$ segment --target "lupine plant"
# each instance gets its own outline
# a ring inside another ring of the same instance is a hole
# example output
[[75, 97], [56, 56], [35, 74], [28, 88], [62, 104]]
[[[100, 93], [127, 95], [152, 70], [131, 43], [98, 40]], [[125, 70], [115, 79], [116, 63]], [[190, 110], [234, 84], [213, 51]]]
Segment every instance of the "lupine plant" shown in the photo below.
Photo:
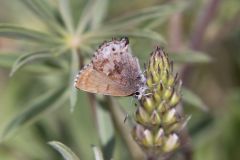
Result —
[[[6, 125], [1, 134], [1, 140], [6, 141], [20, 128], [31, 122], [37, 122], [43, 119], [45, 113], [52, 113], [64, 106], [69, 106], [68, 110], [73, 115], [76, 109], [81, 110], [82, 104], [79, 99], [83, 100], [83, 95], [79, 96], [73, 85], [73, 81], [74, 77], [78, 71], [86, 62], [93, 53], [97, 46], [103, 41], [113, 37], [124, 36], [129, 36], [131, 40], [143, 39], [147, 41], [162, 45], [166, 45], [166, 41], [160, 33], [158, 29], [173, 13], [182, 11], [187, 8], [186, 2], [159, 4], [116, 16], [110, 16], [108, 9], [110, 1], [106, 0], [90, 0], [81, 2], [65, 0], [49, 1], [43, 0], [39, 1], [35, 0], [24, 0], [17, 2], [22, 4], [43, 23], [42, 31], [31, 27], [4, 23], [0, 24], [0, 36], [22, 41], [25, 43], [19, 47], [16, 52], [7, 54], [0, 54], [0, 65], [5, 68], [9, 68], [10, 78], [14, 79], [18, 76], [18, 72], [25, 73], [36, 76], [33, 83], [26, 86], [29, 93], [28, 107], [24, 107], [22, 111], [12, 118]], [[99, 144], [92, 146], [95, 159], [99, 160], [108, 159], [119, 159], [113, 156], [115, 144], [113, 142], [113, 130], [120, 138], [122, 143], [126, 146], [129, 153], [125, 158], [134, 159], [156, 159], [165, 155], [171, 153], [181, 146], [178, 134], [181, 132], [187, 119], [181, 114], [178, 115], [176, 107], [180, 102], [183, 93], [183, 100], [197, 106], [204, 106], [203, 102], [194, 94], [190, 91], [186, 89], [181, 90], [181, 82], [178, 76], [175, 76], [167, 54], [164, 53], [162, 49], [157, 48], [152, 54], [144, 70], [144, 74], [147, 80], [146, 84], [148, 89], [143, 97], [139, 100], [134, 117], [134, 124], [128, 121], [124, 124], [124, 118], [127, 112], [115, 98], [111, 97], [100, 97], [86, 93], [87, 98], [88, 97], [93, 119], [97, 133], [95, 138], [100, 140]], [[187, 51], [182, 55], [176, 53], [169, 54], [170, 57], [177, 62], [209, 62], [209, 57], [202, 53], [194, 54]], [[72, 150], [62, 143], [56, 141], [52, 141], [48, 143], [61, 153], [66, 160], [76, 160], [84, 158], [84, 153], [78, 157]], [[56, 118], [61, 124], [62, 131], [68, 135], [67, 128], [60, 116]], [[38, 131], [42, 131], [47, 136], [46, 130], [43, 125], [38, 125]], [[91, 148], [91, 146], [85, 144], [81, 144], [81, 148]], [[24, 48], [27, 43], [31, 46], [27, 52]], [[33, 89], [39, 84], [37, 91]], [[91, 140], [93, 137], [84, 136], [86, 137]], [[29, 22], [26, 18], [26, 24]], [[131, 105], [131, 101], [127, 103]]]

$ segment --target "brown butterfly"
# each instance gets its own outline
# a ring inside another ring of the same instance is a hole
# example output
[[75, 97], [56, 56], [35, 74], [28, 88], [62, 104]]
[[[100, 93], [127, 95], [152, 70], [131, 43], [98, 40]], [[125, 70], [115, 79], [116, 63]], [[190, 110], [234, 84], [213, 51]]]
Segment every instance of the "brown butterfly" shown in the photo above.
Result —
[[95, 53], [92, 59], [90, 64], [86, 65], [78, 74], [75, 79], [75, 87], [81, 90], [93, 93], [97, 93], [105, 95], [118, 96], [140, 95], [143, 90], [144, 83], [145, 79], [141, 71], [139, 63], [137, 58], [132, 56], [131, 51], [129, 46], [129, 42], [128, 38], [123, 38], [119, 40], [115, 39], [111, 41], [103, 43]]

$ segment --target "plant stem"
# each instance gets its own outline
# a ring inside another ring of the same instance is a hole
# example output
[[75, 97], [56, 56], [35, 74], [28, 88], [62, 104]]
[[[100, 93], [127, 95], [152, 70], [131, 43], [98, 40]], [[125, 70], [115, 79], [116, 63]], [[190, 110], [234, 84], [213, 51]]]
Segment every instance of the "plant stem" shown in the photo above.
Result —
[[89, 99], [89, 103], [91, 108], [93, 119], [95, 126], [99, 132], [99, 127], [97, 122], [97, 118], [96, 107], [97, 107], [96, 96], [95, 95], [91, 93], [87, 93], [88, 99]]
[[112, 97], [106, 96], [106, 100], [108, 105], [109, 111], [110, 114], [113, 121], [114, 125], [119, 132], [124, 141], [125, 142], [128, 149], [130, 153], [133, 160], [144, 160], [144, 156], [145, 157], [142, 151], [135, 141], [134, 141], [132, 137], [131, 138], [130, 130], [129, 126], [124, 123], [124, 117], [125, 117], [124, 113], [120, 110], [120, 106], [118, 106], [114, 101]]
[[201, 11], [199, 15], [199, 16], [196, 21], [195, 28], [194, 27], [192, 34], [193, 32], [192, 38], [190, 43], [190, 47], [193, 49], [197, 50], [201, 48], [203, 40], [204, 34], [205, 33], [208, 26], [212, 20], [219, 5], [220, 1], [221, 0], [210, 0], [204, 7]]
[[180, 13], [176, 13], [172, 15], [170, 19], [169, 25], [169, 29], [168, 33], [169, 37], [169, 44], [171, 51], [174, 51], [179, 50], [182, 45], [181, 43], [182, 41], [182, 14]]

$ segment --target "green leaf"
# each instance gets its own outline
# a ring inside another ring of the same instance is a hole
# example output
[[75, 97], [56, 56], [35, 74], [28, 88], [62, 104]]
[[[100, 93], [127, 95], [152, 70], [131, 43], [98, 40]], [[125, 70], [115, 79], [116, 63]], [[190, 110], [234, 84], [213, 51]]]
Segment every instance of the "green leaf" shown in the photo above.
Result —
[[0, 67], [9, 68], [11, 68], [13, 64], [19, 56], [20, 54], [19, 52], [18, 54], [16, 53], [4, 52], [6, 53], [1, 52], [0, 55]]
[[16, 60], [12, 67], [10, 74], [11, 77], [15, 72], [28, 63], [34, 60], [42, 58], [49, 58], [53, 56], [50, 52], [51, 51], [48, 50], [44, 51], [39, 51], [31, 53], [28, 53], [21, 56]]
[[79, 58], [76, 50], [74, 49], [73, 48], [71, 55], [71, 65], [70, 76], [70, 80], [69, 85], [71, 93], [70, 94], [70, 102], [71, 112], [73, 112], [77, 102], [77, 90], [74, 85], [74, 80], [78, 72], [80, 66], [79, 62]]
[[33, 0], [22, 0], [22, 3], [27, 7], [33, 12], [41, 18], [43, 19], [54, 20], [56, 23], [56, 18], [54, 17], [53, 8], [49, 6], [49, 3], [44, 0], [39, 1]]
[[124, 32], [120, 35], [125, 35], [134, 37], [139, 38], [146, 38], [151, 39], [158, 42], [159, 43], [163, 44], [162, 45], [166, 44], [166, 42], [162, 35], [159, 34], [159, 33], [149, 30], [133, 30], [135, 31]]
[[144, 24], [143, 28], [146, 29], [150, 30], [157, 29], [157, 27], [161, 26], [165, 22], [169, 19], [169, 16], [161, 16], [161, 18], [154, 18], [148, 22], [149, 23]]
[[61, 24], [57, 19], [54, 14], [54, 10], [49, 4], [49, 2], [47, 2], [44, 0], [22, 0], [22, 1], [28, 9], [29, 9], [43, 21], [51, 30], [56, 31], [61, 34], [63, 35], [67, 34], [66, 33], [62, 27], [61, 28]]
[[108, 0], [96, 0], [95, 3], [93, 13], [94, 17], [93, 15], [92, 18], [91, 25], [92, 29], [95, 29], [99, 27], [102, 23], [104, 18], [105, 18], [107, 12], [108, 2], [109, 4]]
[[56, 150], [63, 156], [65, 160], [80, 160], [76, 155], [70, 148], [63, 144], [59, 142], [56, 141], [52, 141], [47, 143], [51, 146]]
[[95, 160], [104, 160], [102, 152], [98, 147], [94, 146], [92, 146], [92, 147], [94, 154]]
[[74, 31], [74, 27], [72, 17], [71, 9], [69, 5], [69, 0], [59, 0], [59, 9], [63, 20], [66, 27], [70, 34], [71, 32], [73, 35]]
[[[54, 73], [62, 73], [62, 72], [61, 68], [53, 67], [51, 65], [39, 63], [34, 63], [27, 65], [23, 68], [22, 69], [23, 71], [35, 73], [39, 74]], [[7, 69], [11, 69], [13, 65], [22, 53], [18, 53], [4, 52], [0, 52], [0, 67], [2, 67]], [[58, 62], [60, 62], [59, 60]]]
[[212, 61], [210, 60], [212, 60], [210, 56], [209, 56], [205, 53], [199, 51], [195, 51], [189, 50], [188, 51], [184, 51], [172, 53], [169, 54], [171, 59], [174, 61], [181, 63], [208, 63]]
[[19, 128], [30, 122], [31, 122], [35, 120], [46, 111], [51, 108], [53, 108], [50, 106], [60, 106], [66, 99], [66, 89], [64, 86], [53, 91], [46, 93], [30, 102], [29, 106], [22, 112], [16, 115], [7, 125], [4, 129], [1, 136], [1, 140], [3, 140], [8, 136]]
[[187, 103], [188, 103], [194, 106], [199, 108], [204, 111], [208, 111], [208, 108], [206, 104], [202, 101], [200, 97], [191, 91], [185, 88], [182, 88], [183, 100], [184, 101]]
[[182, 10], [184, 7], [185, 9], [186, 4], [182, 2], [178, 2], [180, 3], [175, 3], [171, 4], [156, 6], [142, 9], [138, 11], [136, 11], [125, 16], [111, 20], [104, 28], [111, 30], [121, 29], [125, 27], [134, 27], [139, 24], [141, 24], [141, 23], [151, 19], [156, 18], [160, 19], [160, 18], [168, 16], [174, 13], [175, 12]]
[[91, 43], [92, 42], [97, 43], [101, 42], [104, 38], [107, 38], [115, 36], [129, 36], [137, 38], [146, 38], [151, 39], [155, 41], [158, 41], [158, 43], [166, 44], [166, 42], [164, 38], [158, 33], [150, 30], [138, 30], [136, 29], [132, 31], [109, 31], [105, 30], [93, 31], [85, 34], [84, 37], [84, 38], [88, 40], [85, 40]]
[[81, 14], [77, 27], [76, 32], [77, 35], [81, 35], [86, 29], [92, 18], [93, 14], [93, 10], [95, 5], [94, 6], [94, 1], [90, 0], [89, 0], [87, 4], [84, 8], [82, 12], [82, 16]]
[[46, 33], [39, 31], [34, 30], [19, 26], [8, 24], [0, 24], [0, 36], [3, 37], [11, 38], [16, 39], [24, 39], [32, 42], [32, 41], [40, 43], [43, 43], [55, 45], [58, 44], [62, 44], [62, 40], [61, 40]]

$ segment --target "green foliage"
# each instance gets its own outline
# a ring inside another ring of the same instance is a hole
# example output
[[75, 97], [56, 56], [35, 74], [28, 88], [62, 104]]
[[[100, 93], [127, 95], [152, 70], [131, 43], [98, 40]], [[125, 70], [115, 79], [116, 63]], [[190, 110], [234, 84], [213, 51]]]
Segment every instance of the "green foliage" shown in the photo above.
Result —
[[63, 144], [59, 142], [53, 141], [52, 141], [48, 143], [50, 145], [59, 152], [60, 152], [62, 156], [63, 156], [65, 160], [81, 160], [71, 151], [72, 150]]
[[[4, 140], [6, 137], [7, 136], [15, 130], [27, 123], [32, 121], [38, 117], [51, 106], [56, 105], [61, 105], [64, 99], [65, 88], [61, 88], [59, 89], [58, 89], [49, 93], [43, 95], [43, 96], [36, 99], [35, 98], [33, 102], [30, 102], [29, 107], [26, 108], [23, 112], [19, 114], [11, 120], [2, 133], [1, 140]], [[60, 100], [61, 98], [61, 102], [56, 100]]]
[[207, 63], [211, 62], [211, 57], [205, 53], [197, 51], [190, 50], [188, 51], [184, 51], [176, 53], [171, 53], [170, 56], [174, 62], [177, 61], [175, 62], [184, 63]]
[[199, 108], [204, 111], [208, 111], [208, 107], [204, 103], [196, 94], [189, 90], [185, 88], [183, 88], [182, 91], [183, 97], [183, 101], [185, 101], [185, 102], [190, 104], [191, 105]]
[[[171, 41], [167, 37], [169, 27], [167, 23], [173, 14], [183, 12], [183, 24], [184, 28], [182, 32], [183, 39], [188, 39], [198, 11], [201, 11], [200, 5], [202, 1], [192, 2], [178, 1], [174, 3], [167, 2], [141, 1], [135, 0], [131, 2], [124, 0], [120, 2], [107, 0], [54, 0], [50, 1], [44, 0], [22, 0], [14, 3], [5, 1], [0, 9], [0, 38], [0, 47], [10, 45], [10, 51], [1, 48], [0, 55], [1, 78], [0, 85], [0, 102], [1, 107], [0, 119], [1, 123], [0, 130], [1, 136], [0, 159], [10, 160], [15, 159], [45, 159], [45, 155], [49, 155], [50, 159], [59, 159], [60, 156], [52, 152], [46, 144], [47, 142], [61, 154], [66, 160], [87, 159], [138, 159], [142, 158], [141, 151], [126, 135], [130, 134], [128, 129], [132, 126], [131, 119], [124, 124], [125, 113], [133, 109], [133, 104], [129, 100], [118, 99], [125, 109], [112, 113], [111, 104], [107, 103], [105, 98], [98, 96], [93, 99], [96, 104], [87, 103], [90, 96], [76, 90], [73, 86], [73, 80], [80, 67], [87, 63], [97, 46], [105, 40], [115, 37], [129, 36], [133, 49], [133, 53], [138, 57], [144, 57], [143, 54], [152, 51], [147, 48], [156, 44], [164, 46]], [[207, 44], [214, 40], [214, 45], [205, 46], [204, 51], [195, 51], [183, 43], [181, 47], [186, 49], [172, 52], [169, 48], [170, 59], [182, 65], [187, 63], [210, 67], [200, 73], [202, 68], [194, 70], [193, 74], [197, 81], [193, 87], [191, 82], [186, 86], [195, 89], [183, 88], [182, 98], [192, 118], [189, 125], [198, 132], [191, 132], [196, 150], [195, 159], [224, 159], [214, 154], [221, 152], [226, 157], [236, 158], [238, 150], [234, 140], [237, 136], [237, 129], [238, 121], [237, 116], [238, 110], [228, 111], [228, 105], [221, 102], [229, 95], [220, 91], [232, 90], [231, 86], [237, 85], [240, 81], [234, 74], [240, 75], [235, 63], [239, 58], [238, 53], [233, 47], [230, 53], [220, 43], [221, 38], [213, 38], [215, 31], [222, 27], [218, 25], [226, 22], [221, 20], [230, 20], [239, 8], [237, 0], [231, 0], [221, 5], [220, 16], [216, 17], [217, 23], [212, 24], [204, 40]], [[209, 71], [217, 67], [219, 77], [208, 78], [215, 75]], [[226, 58], [220, 54], [226, 52], [229, 56], [233, 51], [236, 58]], [[223, 57], [223, 61], [229, 65], [217, 64], [218, 57]], [[34, 147], [39, 148], [38, 153], [28, 154]], [[224, 112], [228, 115], [225, 120], [219, 120]], [[239, 35], [239, 30], [230, 30], [233, 35]], [[64, 143], [68, 145], [81, 158], [78, 158]], [[235, 8], [230, 12], [225, 12], [224, 6], [228, 8]], [[36, 27], [35, 21], [39, 21], [43, 26]], [[30, 132], [34, 138], [30, 139], [26, 133]], [[234, 101], [233, 107], [239, 105], [239, 101]], [[134, 52], [136, 47], [139, 47], [139, 54]], [[217, 143], [219, 139], [227, 135], [221, 142]], [[201, 75], [209, 72], [209, 77]], [[202, 94], [200, 87], [206, 88]], [[36, 122], [40, 123], [42, 127], [38, 128]], [[216, 45], [219, 50], [212, 51]], [[138, 42], [142, 42], [143, 45], [138, 46]], [[213, 81], [212, 79], [217, 79], [220, 83]], [[91, 150], [91, 144], [96, 145]], [[208, 54], [204, 52], [213, 52], [213, 54]], [[229, 81], [220, 77], [227, 77]], [[139, 59], [145, 63], [147, 60]], [[55, 139], [62, 142], [51, 141]], [[217, 144], [222, 145], [216, 149]], [[215, 109], [210, 106], [220, 107]], [[229, 30], [223, 28], [224, 32]], [[231, 45], [233, 40], [229, 39]], [[207, 78], [203, 81], [201, 77]], [[233, 42], [238, 44], [238, 40]], [[205, 101], [199, 97], [204, 97]], [[215, 134], [219, 138], [214, 138]], [[228, 145], [228, 149], [223, 148]], [[193, 93], [198, 90], [197, 94]]]

